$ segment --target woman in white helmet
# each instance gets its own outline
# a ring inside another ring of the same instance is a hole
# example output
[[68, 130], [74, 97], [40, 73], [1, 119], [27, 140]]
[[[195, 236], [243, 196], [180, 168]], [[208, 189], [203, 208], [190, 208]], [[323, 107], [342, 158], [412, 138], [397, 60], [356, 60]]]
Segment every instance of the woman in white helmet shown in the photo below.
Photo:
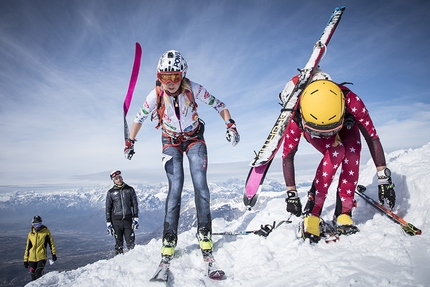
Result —
[[[378, 179], [379, 199], [382, 204], [386, 202], [390, 208], [394, 208], [395, 200], [394, 185], [391, 181], [391, 174], [386, 164], [383, 148], [369, 114], [362, 100], [347, 87], [332, 82], [329, 75], [318, 69], [310, 83], [303, 92], [298, 102], [292, 119], [288, 125], [285, 133], [283, 155], [283, 167], [284, 177], [287, 188], [287, 211], [297, 216], [302, 215], [302, 206], [296, 190], [294, 164], [294, 157], [302, 134], [310, 144], [322, 153], [323, 157], [317, 169], [308, 197], [304, 211], [303, 238], [309, 238], [311, 242], [318, 242], [320, 238], [320, 232], [319, 228], [321, 212], [331, 183], [338, 168], [341, 167], [337, 189], [335, 213], [333, 218], [338, 230], [345, 234], [351, 234], [358, 231], [353, 222], [351, 211], [355, 204], [354, 193], [359, 177], [359, 167], [361, 147], [360, 132], [366, 140], [377, 170]], [[292, 89], [299, 78], [295, 77], [287, 84], [286, 89]]]
[[212, 107], [218, 112], [225, 123], [227, 128], [226, 137], [234, 146], [239, 142], [240, 138], [234, 121], [224, 103], [213, 96], [201, 85], [191, 81], [186, 76], [188, 66], [186, 61], [178, 51], [169, 50], [160, 57], [157, 68], [157, 87], [150, 92], [135, 119], [131, 128], [125, 151], [126, 157], [130, 158], [130, 153], [134, 152], [134, 144], [138, 133], [144, 121], [151, 115], [158, 123], [157, 128], [161, 127], [163, 150], [162, 160], [169, 184], [169, 188], [166, 203], [163, 237], [162, 256], [170, 258], [174, 255], [174, 249], [177, 243], [177, 233], [180, 210], [181, 196], [184, 182], [183, 159], [185, 153], [189, 159], [190, 172], [194, 188], [198, 227], [198, 235], [200, 246], [203, 252], [212, 252], [211, 234], [212, 230], [210, 206], [210, 195], [207, 183], [207, 147], [203, 136], [204, 130], [204, 122], [200, 119], [197, 109], [197, 100]]

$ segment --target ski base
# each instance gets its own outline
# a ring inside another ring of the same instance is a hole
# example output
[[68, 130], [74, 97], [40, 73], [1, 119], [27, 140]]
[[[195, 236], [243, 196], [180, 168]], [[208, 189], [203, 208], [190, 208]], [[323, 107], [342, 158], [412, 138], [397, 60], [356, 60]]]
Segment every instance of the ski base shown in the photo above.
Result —
[[156, 270], [156, 271], [153, 276], [149, 281], [152, 282], [166, 282], [168, 281], [169, 273], [170, 262], [172, 258], [173, 257], [168, 256], [164, 256], [161, 260], [161, 261]]

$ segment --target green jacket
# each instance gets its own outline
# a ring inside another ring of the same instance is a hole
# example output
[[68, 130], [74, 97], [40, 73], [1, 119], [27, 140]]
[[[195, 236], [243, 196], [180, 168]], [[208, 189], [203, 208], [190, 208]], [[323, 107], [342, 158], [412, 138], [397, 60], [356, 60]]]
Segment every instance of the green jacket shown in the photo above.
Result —
[[40, 229], [36, 230], [33, 226], [28, 235], [25, 252], [24, 253], [24, 262], [36, 262], [47, 259], [47, 246], [49, 245], [52, 255], [56, 255], [56, 249], [53, 238], [50, 231], [46, 226], [42, 225]]

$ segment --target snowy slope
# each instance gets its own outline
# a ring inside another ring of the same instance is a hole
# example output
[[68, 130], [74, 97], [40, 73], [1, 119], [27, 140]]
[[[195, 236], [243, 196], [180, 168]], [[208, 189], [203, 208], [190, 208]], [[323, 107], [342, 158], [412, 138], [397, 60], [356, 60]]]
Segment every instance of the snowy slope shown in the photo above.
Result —
[[[378, 212], [357, 197], [358, 206], [352, 215], [360, 230], [358, 234], [342, 237], [337, 243], [311, 245], [296, 238], [298, 218], [293, 218], [291, 224], [283, 224], [273, 231], [266, 239], [253, 234], [237, 236], [213, 236], [215, 256], [219, 264], [226, 272], [226, 279], [222, 281], [212, 281], [205, 276], [204, 266], [195, 236], [195, 228], [180, 234], [176, 255], [171, 265], [171, 280], [167, 286], [430, 286], [430, 275], [428, 271], [430, 260], [430, 213], [428, 207], [430, 203], [430, 195], [427, 188], [430, 184], [430, 143], [421, 148], [413, 150], [400, 150], [387, 155], [388, 165], [392, 169], [398, 200], [395, 212], [422, 230], [422, 235], [412, 237], [404, 234], [400, 227]], [[27, 284], [28, 287], [45, 286], [158, 286], [163, 284], [148, 283], [160, 259], [160, 240], [154, 239], [145, 245], [138, 245], [134, 250], [108, 260], [102, 260], [75, 270], [63, 272], [49, 272], [37, 281]], [[261, 224], [267, 224], [287, 219], [284, 200], [278, 193], [272, 196], [267, 192], [255, 209], [230, 222], [220, 218], [214, 220], [214, 232], [252, 230], [259, 229]], [[376, 184], [374, 163], [370, 161], [361, 173], [360, 183], [367, 186], [366, 194], [376, 199]], [[322, 215], [323, 219], [330, 219], [333, 213], [335, 200], [334, 191], [332, 186]], [[307, 187], [302, 185], [299, 191], [303, 203], [306, 197]]]

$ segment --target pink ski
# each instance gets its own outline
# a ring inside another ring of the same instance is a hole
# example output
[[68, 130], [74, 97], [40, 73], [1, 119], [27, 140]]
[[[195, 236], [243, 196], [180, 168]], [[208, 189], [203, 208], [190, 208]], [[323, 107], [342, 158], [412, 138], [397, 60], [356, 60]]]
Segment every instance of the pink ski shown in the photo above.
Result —
[[257, 200], [259, 194], [262, 188], [263, 183], [267, 172], [268, 171], [273, 159], [271, 159], [264, 164], [259, 166], [255, 166], [251, 168], [247, 178], [243, 199], [245, 206], [249, 209], [254, 206]]
[[[284, 134], [287, 126], [294, 112], [299, 99], [302, 92], [308, 84], [315, 70], [318, 66], [320, 61], [325, 55], [327, 46], [343, 14], [345, 6], [335, 8], [321, 36], [314, 46], [311, 56], [304, 68], [300, 70], [299, 78], [294, 88], [289, 94], [285, 94], [283, 98], [287, 99], [284, 103], [279, 116], [271, 130], [264, 144], [251, 163], [251, 168], [246, 181], [243, 199], [245, 206], [249, 209], [254, 206], [258, 198], [258, 194], [261, 190], [265, 177], [272, 161], [280, 147], [283, 141]], [[282, 93], [286, 93], [285, 89]]]

